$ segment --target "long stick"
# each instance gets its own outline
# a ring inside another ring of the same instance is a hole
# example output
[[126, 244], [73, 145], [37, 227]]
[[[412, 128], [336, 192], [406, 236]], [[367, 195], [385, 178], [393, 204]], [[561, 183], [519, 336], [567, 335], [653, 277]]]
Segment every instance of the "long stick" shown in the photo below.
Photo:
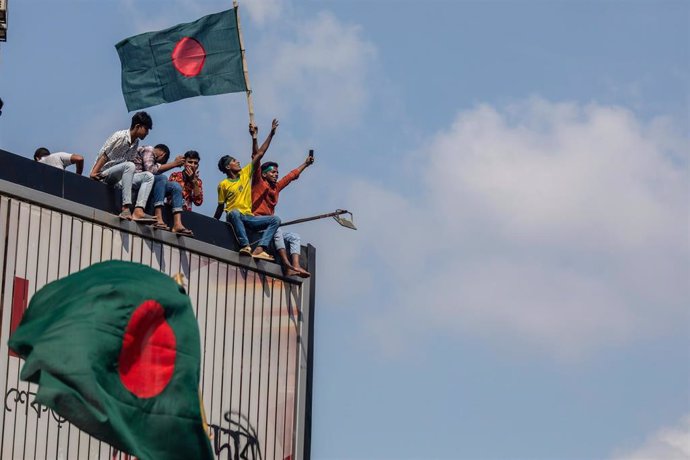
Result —
[[254, 106], [253, 107], [252, 91], [250, 85], [248, 73], [248, 69], [246, 59], [245, 50], [241, 28], [240, 24], [239, 7], [237, 0], [233, 0], [233, 7], [235, 8], [237, 25], [240, 44], [243, 70], [244, 74], [247, 91], [246, 92], [247, 96], [247, 100], [249, 115], [250, 124], [255, 125]]
[[300, 223], [321, 219], [340, 215], [350, 213], [346, 210], [336, 210], [335, 212], [314, 216], [303, 218], [298, 219], [282, 223], [281, 222], [281, 226], [285, 226]]
[[[330, 213], [298, 219], [286, 222], [280, 224], [280, 226], [284, 226], [289, 225], [311, 221], [321, 219], [329, 217], [334, 217], [344, 214], [352, 214], [348, 211], [339, 209], [335, 211]], [[351, 229], [356, 230], [356, 228], [353, 222], [342, 219], [337, 219], [336, 219], [340, 225]], [[257, 240], [251, 243], [252, 246], [256, 244], [260, 240]], [[227, 225], [232, 226], [228, 222]]]

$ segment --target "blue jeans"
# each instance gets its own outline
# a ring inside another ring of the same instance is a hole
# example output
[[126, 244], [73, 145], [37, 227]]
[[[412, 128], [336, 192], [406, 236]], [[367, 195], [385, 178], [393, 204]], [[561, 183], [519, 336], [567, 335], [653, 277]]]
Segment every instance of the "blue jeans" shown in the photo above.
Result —
[[182, 188], [179, 183], [171, 181], [170, 182], [164, 174], [154, 175], [153, 194], [153, 206], [155, 207], [164, 206], [165, 196], [170, 196], [173, 214], [183, 211], [183, 205]]
[[258, 216], [246, 215], [241, 213], [236, 209], [227, 213], [227, 222], [231, 224], [234, 230], [235, 234], [240, 246], [243, 247], [250, 245], [247, 235], [246, 228], [257, 232], [264, 230], [258, 245], [264, 248], [268, 248], [271, 241], [281, 222], [279, 217], [275, 216]]
[[276, 249], [278, 250], [286, 248], [286, 242], [289, 247], [289, 254], [301, 254], [301, 239], [299, 234], [292, 232], [283, 232], [281, 228], [278, 228], [275, 233], [273, 240]]

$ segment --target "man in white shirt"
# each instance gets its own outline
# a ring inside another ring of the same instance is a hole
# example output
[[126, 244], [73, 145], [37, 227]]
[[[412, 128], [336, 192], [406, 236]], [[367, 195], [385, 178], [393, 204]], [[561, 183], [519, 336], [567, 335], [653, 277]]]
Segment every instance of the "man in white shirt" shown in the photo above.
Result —
[[44, 164], [59, 168], [64, 170], [64, 169], [72, 164], [76, 164], [76, 173], [81, 175], [83, 171], [84, 159], [81, 155], [73, 154], [62, 152], [51, 153], [47, 148], [41, 147], [35, 151], [34, 160]]
[[[153, 174], [149, 172], [142, 172], [136, 173], [133, 161], [137, 153], [139, 140], [144, 139], [152, 128], [152, 118], [145, 112], [136, 112], [132, 118], [130, 129], [115, 132], [105, 143], [99, 153], [90, 174], [92, 179], [101, 181], [109, 185], [118, 185], [122, 190], [122, 210], [118, 217], [140, 223], [156, 223], [156, 218], [143, 212], [154, 182]], [[129, 210], [132, 203], [132, 185], [140, 187], [133, 212]]]

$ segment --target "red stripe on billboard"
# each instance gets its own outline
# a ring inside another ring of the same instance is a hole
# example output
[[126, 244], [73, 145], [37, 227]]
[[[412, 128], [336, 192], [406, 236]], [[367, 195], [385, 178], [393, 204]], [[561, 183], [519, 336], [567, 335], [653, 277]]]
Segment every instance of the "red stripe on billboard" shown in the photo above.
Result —
[[[28, 304], [28, 296], [29, 280], [15, 276], [14, 281], [10, 327], [10, 337], [19, 325]], [[8, 351], [11, 356], [20, 357], [11, 350]]]

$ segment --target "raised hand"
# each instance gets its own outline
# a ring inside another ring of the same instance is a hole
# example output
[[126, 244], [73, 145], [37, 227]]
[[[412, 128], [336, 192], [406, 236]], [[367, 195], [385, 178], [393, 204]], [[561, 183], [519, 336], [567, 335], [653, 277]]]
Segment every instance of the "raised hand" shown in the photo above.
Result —
[[279, 123], [277, 119], [273, 119], [272, 121], [271, 134], [274, 135], [275, 135], [277, 128], [279, 125]]

